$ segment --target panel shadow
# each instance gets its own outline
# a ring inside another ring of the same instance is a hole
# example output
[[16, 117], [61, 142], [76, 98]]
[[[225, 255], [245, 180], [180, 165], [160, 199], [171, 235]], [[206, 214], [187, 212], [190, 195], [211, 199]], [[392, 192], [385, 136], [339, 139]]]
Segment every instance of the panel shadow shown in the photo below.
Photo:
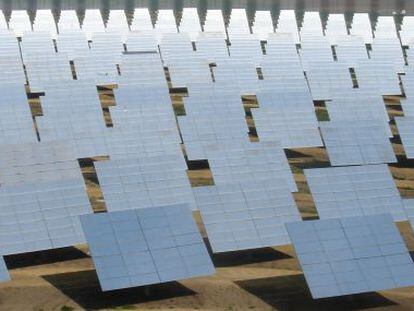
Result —
[[90, 310], [114, 308], [136, 304], [150, 301], [154, 301], [196, 294], [195, 292], [177, 282], [172, 282], [160, 284], [103, 292], [101, 290], [95, 270], [87, 270], [83, 271], [48, 275], [42, 276], [44, 279], [84, 309]]
[[288, 310], [319, 311], [324, 310], [328, 311], [337, 310], [356, 310], [374, 308], [396, 305], [396, 303], [375, 292], [338, 297], [318, 299], [314, 301], [309, 291], [303, 274], [296, 275], [273, 277], [240, 281], [234, 282], [239, 286], [248, 292], [254, 295], [276, 309], [281, 311]]
[[213, 254], [211, 246], [207, 238], [203, 238], [211, 258], [215, 267], [227, 267], [268, 262], [278, 260], [292, 258], [289, 255], [269, 247], [266, 248], [252, 249]]
[[85, 258], [90, 258], [87, 254], [75, 247], [66, 247], [62, 248], [26, 253], [22, 254], [10, 255], [5, 256], [5, 261], [8, 269], [13, 269], [39, 265], [56, 263], [61, 262]]

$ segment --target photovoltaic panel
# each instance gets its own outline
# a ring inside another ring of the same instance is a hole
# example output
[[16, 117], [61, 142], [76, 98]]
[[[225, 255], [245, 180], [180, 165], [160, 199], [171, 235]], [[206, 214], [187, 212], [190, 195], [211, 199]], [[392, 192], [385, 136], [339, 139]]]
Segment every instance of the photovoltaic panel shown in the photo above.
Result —
[[366, 61], [360, 61], [355, 69], [355, 72], [359, 87], [362, 88], [375, 89], [378, 95], [400, 95], [401, 91], [400, 84], [398, 76], [396, 72], [395, 65], [393, 61], [388, 61], [371, 59]]
[[292, 103], [292, 105], [278, 105], [278, 109], [272, 108], [264, 108], [252, 109], [252, 114], [260, 141], [265, 141], [270, 142], [279, 141], [283, 148], [294, 148], [322, 146], [323, 144], [320, 136], [315, 114], [306, 107], [304, 105]]
[[8, 145], [4, 145], [0, 152], [0, 183], [3, 185], [11, 185], [22, 184], [30, 182], [34, 183], [38, 182], [58, 180], [65, 180], [66, 178], [75, 179], [83, 183], [83, 178], [81, 174], [80, 168], [72, 149], [70, 145], [63, 142], [53, 142], [31, 143]]
[[131, 31], [144, 31], [151, 30], [154, 28], [153, 27], [149, 11], [147, 8], [135, 8], [133, 17], [130, 28], [131, 28]]
[[32, 28], [29, 16], [26, 10], [13, 10], [10, 17], [9, 24], [9, 29], [13, 30], [14, 33], [16, 37], [22, 37], [23, 33], [32, 30]]
[[401, 44], [404, 46], [412, 45], [411, 44], [413, 41], [414, 37], [413, 33], [414, 27], [414, 16], [404, 16], [401, 24], [401, 28], [399, 31], [399, 36], [401, 40]]
[[56, 43], [57, 49], [59, 54], [65, 54], [69, 60], [73, 60], [78, 57], [82, 57], [87, 56], [89, 51], [89, 47], [87, 39], [85, 33], [79, 29], [75, 29], [71, 30], [67, 30], [60, 32], [57, 38]]
[[64, 180], [40, 181], [34, 183], [26, 182], [18, 185], [2, 186], [0, 190], [0, 213], [2, 220], [0, 227], [0, 246], [3, 254], [15, 254], [71, 246], [85, 242], [78, 216], [92, 212], [84, 183], [78, 180], [65, 176]]
[[220, 33], [224, 39], [226, 36], [226, 31], [223, 17], [222, 12], [221, 10], [207, 10], [207, 12], [205, 22], [203, 26], [203, 31], [206, 32], [213, 32]]
[[362, 37], [358, 36], [350, 35], [345, 36], [341, 36], [337, 38], [337, 43], [335, 47], [336, 55], [339, 62], [345, 64], [349, 67], [356, 67], [360, 60], [368, 60], [368, 52], [364, 41]]
[[401, 197], [390, 172], [387, 165], [373, 165], [312, 169], [305, 169], [305, 175], [315, 202], [320, 219], [334, 218], [338, 218], [350, 216], [360, 216], [386, 212], [391, 214], [396, 222], [406, 220], [402, 205]]
[[169, 282], [193, 277], [204, 276], [213, 274], [215, 270], [192, 215], [188, 207], [184, 205], [175, 205], [125, 211], [104, 213], [82, 216], [81, 221], [99, 279], [103, 291]]
[[61, 34], [67, 31], [78, 30], [80, 29], [80, 25], [79, 20], [77, 14], [75, 10], [61, 10], [59, 20], [57, 25], [59, 33], [60, 34]]
[[56, 38], [57, 34], [57, 30], [54, 18], [51, 10], [50, 9], [47, 9], [43, 10], [36, 10], [36, 15], [33, 24], [33, 31], [37, 32], [38, 31], [42, 31], [49, 32], [54, 39]]
[[345, 121], [319, 122], [320, 128], [329, 157], [332, 166], [355, 165], [370, 164], [393, 163], [397, 161], [391, 144], [383, 123], [379, 121], [377, 125], [372, 120], [367, 123], [361, 120], [352, 122]]
[[8, 144], [31, 143], [37, 142], [37, 138], [32, 118], [32, 116], [28, 102], [24, 85], [15, 83], [4, 83], [0, 85], [0, 107], [1, 111], [0, 118], [0, 144]]
[[230, 19], [230, 20], [227, 26], [227, 32], [230, 40], [231, 40], [233, 35], [244, 34], [249, 34], [251, 33], [249, 25], [247, 18], [246, 11], [244, 8], [240, 9], [237, 9], [233, 8], [231, 12]]
[[353, 18], [350, 30], [350, 34], [353, 35], [362, 37], [364, 40], [365, 44], [371, 44], [373, 39], [373, 33], [371, 24], [368, 13], [354, 13]]
[[100, 10], [96, 9], [86, 9], [85, 11], [85, 15], [83, 20], [82, 29], [85, 33], [88, 40], [92, 40], [95, 33], [104, 31], [104, 25], [102, 17]]
[[325, 220], [320, 220], [290, 223], [286, 225], [313, 298], [321, 298], [339, 296], [411, 286], [414, 284], [414, 265], [402, 238], [390, 215], [385, 213], [367, 216], [359, 216]]
[[324, 35], [322, 27], [322, 24], [319, 12], [312, 12], [306, 11], [304, 15], [302, 26], [300, 29], [300, 34], [303, 40], [303, 36], [309, 35], [322, 36]]
[[356, 89], [340, 88], [333, 91], [334, 95], [331, 101], [326, 101], [325, 104], [327, 108], [330, 121], [350, 121], [359, 120], [363, 121], [367, 124], [377, 124], [380, 120], [384, 125], [384, 127], [389, 137], [392, 137], [392, 132], [389, 123], [389, 117], [382, 96], [370, 92], [366, 92], [362, 89], [354, 88]]
[[271, 143], [261, 142], [256, 143], [235, 141], [229, 144], [214, 144], [205, 146], [205, 151], [214, 180], [214, 184], [223, 184], [241, 181], [242, 180], [259, 180], [280, 179], [280, 176], [284, 176], [289, 185], [289, 189], [293, 192], [297, 191], [297, 187], [292, 174], [288, 161], [284, 152], [280, 145], [275, 142]]
[[332, 45], [338, 44], [337, 43], [337, 41], [340, 37], [349, 35], [348, 34], [348, 32], [344, 14], [329, 14], [326, 26], [325, 34], [331, 44]]
[[180, 33], [188, 33], [190, 37], [191, 41], [195, 41], [197, 37], [199, 32], [201, 32], [201, 28], [200, 21], [198, 15], [197, 8], [184, 8], [183, 11], [179, 28]]
[[257, 35], [258, 35], [261, 40], [266, 40], [269, 34], [274, 32], [273, 22], [272, 19], [271, 12], [269, 11], [262, 11], [256, 10], [255, 14], [255, 18], [252, 27], [252, 32]]
[[168, 205], [182, 203], [187, 203], [191, 209], [195, 209], [195, 204], [189, 181], [186, 172], [187, 168], [182, 154], [177, 152], [176, 154], [165, 154], [157, 156], [145, 156], [98, 162], [95, 165], [99, 181], [105, 200], [108, 211], [115, 211], [140, 208], [148, 208], [160, 205]]
[[280, 13], [277, 26], [276, 27], [276, 33], [289, 33], [291, 34], [293, 38], [295, 43], [300, 43], [300, 39], [299, 35], [297, 22], [296, 17], [294, 10], [281, 10]]
[[285, 178], [280, 180], [247, 182], [241, 182], [193, 188], [197, 205], [200, 210], [212, 250], [215, 253], [257, 248], [289, 244], [290, 240], [283, 224], [301, 219]]

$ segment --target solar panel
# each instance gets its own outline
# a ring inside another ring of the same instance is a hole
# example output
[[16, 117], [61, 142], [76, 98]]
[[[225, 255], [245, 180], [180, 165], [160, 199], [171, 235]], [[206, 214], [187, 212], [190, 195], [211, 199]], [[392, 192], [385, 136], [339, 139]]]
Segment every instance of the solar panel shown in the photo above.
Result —
[[374, 33], [375, 36], [374, 43], [376, 38], [397, 38], [397, 32], [396, 25], [394, 20], [394, 16], [379, 16], [376, 23]]
[[124, 42], [125, 42], [129, 29], [127, 18], [124, 10], [110, 10], [109, 13], [108, 20], [106, 24], [106, 29], [111, 32], [115, 32], [120, 34], [123, 43]]
[[101, 13], [99, 9], [86, 9], [85, 11], [85, 15], [83, 20], [82, 29], [85, 33], [88, 40], [92, 40], [95, 33], [102, 32], [104, 31], [104, 24]]
[[222, 12], [221, 10], [207, 10], [206, 18], [203, 27], [204, 32], [215, 32], [219, 33], [224, 37], [222, 38], [226, 37], [226, 31], [223, 17]]
[[0, 29], [8, 29], [7, 21], [6, 20], [2, 10], [0, 10]]
[[285, 226], [294, 245], [297, 255], [313, 298], [320, 298], [340, 296], [410, 286], [414, 285], [414, 265], [402, 238], [389, 214], [379, 214], [375, 215], [351, 217], [290, 223]]
[[11, 185], [22, 184], [30, 182], [34, 183], [38, 182], [58, 180], [65, 180], [66, 178], [75, 179], [83, 183], [83, 178], [81, 174], [80, 168], [72, 149], [70, 145], [63, 142], [56, 142], [29, 143], [25, 144], [3, 145], [4, 148], [0, 151], [0, 183], [3, 185]]
[[151, 30], [154, 28], [153, 27], [149, 11], [147, 8], [135, 8], [133, 17], [130, 28], [133, 31], [144, 31]]
[[75, 10], [61, 10], [59, 20], [57, 25], [59, 33], [60, 34], [61, 34], [67, 31], [78, 30], [80, 29], [80, 25], [78, 17]]
[[395, 36], [391, 37], [386, 36], [384, 37], [375, 37], [371, 46], [372, 50], [370, 52], [370, 58], [375, 61], [380, 61], [393, 64], [395, 72], [404, 72], [405, 62], [403, 52], [399, 38]]
[[47, 10], [36, 10], [36, 15], [33, 24], [33, 31], [40, 31], [49, 32], [51, 35], [53, 39], [55, 39], [57, 35], [57, 30], [55, 21], [51, 10], [49, 9], [45, 9]]
[[304, 13], [303, 23], [301, 28], [300, 29], [300, 33], [301, 37], [305, 35], [309, 35], [322, 36], [324, 35], [322, 27], [322, 23], [320, 17], [319, 12], [310, 12], [308, 11]]
[[145, 209], [87, 215], [81, 217], [82, 226], [85, 233], [101, 286], [103, 291], [168, 282], [199, 276], [210, 275], [214, 273], [214, 267], [189, 209], [184, 204], [174, 206], [163, 206]]
[[10, 17], [9, 24], [9, 29], [13, 30], [14, 33], [16, 37], [22, 37], [24, 32], [27, 32], [32, 31], [32, 27], [29, 16], [26, 10], [13, 10]]
[[[123, 55], [122, 58], [121, 65], [120, 63], [121, 75], [117, 79], [119, 84], [137, 84], [151, 86], [159, 86], [167, 88], [168, 87], [163, 68], [159, 54], [151, 53], [146, 53], [144, 54], [133, 54]], [[141, 74], [137, 74], [138, 71]]]
[[71, 246], [85, 242], [78, 216], [92, 212], [83, 181], [66, 176], [63, 180], [28, 182], [17, 185], [5, 185], [0, 188], [0, 213], [3, 221], [0, 225], [0, 246], [3, 254], [15, 254]]
[[243, 9], [234, 9], [234, 7], [231, 11], [230, 20], [227, 26], [227, 32], [230, 40], [231, 40], [233, 35], [242, 34], [249, 34], [251, 33], [249, 24], [247, 18], [246, 11], [243, 7]]
[[338, 61], [350, 67], [357, 67], [358, 61], [363, 60], [368, 60], [368, 52], [364, 41], [362, 37], [351, 35], [341, 36], [337, 38], [337, 44], [335, 47], [336, 54]]
[[28, 63], [32, 58], [32, 54], [36, 55], [37, 54], [42, 54], [42, 56], [47, 57], [53, 56], [55, 53], [55, 49], [51, 34], [50, 32], [40, 31], [35, 32], [27, 32], [22, 39], [21, 44], [22, 57], [24, 63]]
[[252, 62], [255, 64], [259, 64], [263, 56], [260, 39], [256, 35], [252, 35], [248, 34], [249, 35], [233, 35], [231, 39], [231, 44], [229, 48], [230, 57], [235, 60], [239, 60], [248, 62]]
[[315, 62], [316, 59], [320, 62], [330, 62], [334, 61], [332, 51], [330, 44], [328, 40], [325, 36], [321, 35], [316, 35], [304, 33], [305, 34], [301, 34], [301, 46], [300, 53], [302, 64], [304, 71], [308, 71], [309, 63]]
[[269, 34], [274, 32], [274, 30], [272, 18], [271, 13], [270, 11], [262, 11], [256, 10], [255, 15], [254, 21], [252, 27], [252, 33], [258, 35], [261, 40], [265, 40], [267, 39]]
[[373, 35], [372, 28], [368, 13], [354, 13], [352, 22], [350, 30], [350, 34], [353, 35], [358, 36], [363, 38], [365, 44], [371, 44], [373, 39]]
[[384, 127], [389, 137], [393, 137], [389, 122], [389, 118], [382, 96], [374, 94], [358, 88], [353, 89], [343, 88], [341, 87], [333, 91], [334, 95], [331, 101], [325, 102], [328, 112], [330, 121], [347, 121], [360, 120], [370, 124], [377, 124], [380, 120], [384, 125]]
[[289, 185], [289, 189], [293, 192], [298, 191], [286, 156], [281, 146], [277, 143], [269, 143], [261, 142], [253, 143], [236, 141], [230, 144], [214, 144], [205, 146], [204, 151], [207, 157], [214, 180], [214, 184], [225, 184], [235, 182], [242, 180], [260, 181], [272, 179], [280, 179], [280, 176], [284, 176]]
[[205, 60], [209, 63], [214, 63], [224, 61], [229, 58], [229, 53], [228, 49], [227, 44], [221, 33], [209, 33], [205, 32], [200, 34], [197, 39], [196, 44], [196, 53], [201, 59]]
[[0, 85], [0, 107], [1, 111], [0, 118], [0, 144], [12, 144], [37, 142], [36, 134], [29, 105], [27, 101], [26, 92], [24, 86], [25, 85], [12, 83], [4, 83]]
[[399, 32], [399, 36], [401, 40], [401, 44], [404, 46], [412, 45], [410, 44], [412, 43], [414, 38], [413, 34], [414, 26], [414, 16], [404, 16], [401, 24], [401, 28]]
[[[317, 120], [312, 106], [293, 100], [286, 106], [286, 102], [280, 99], [271, 97], [266, 99], [259, 96], [258, 100], [260, 109], [252, 109], [252, 114], [260, 141], [279, 141], [283, 148], [294, 148], [318, 146], [322, 146], [322, 141], [319, 133]], [[265, 103], [270, 99], [269, 104]], [[263, 101], [264, 107], [261, 106]]]
[[329, 14], [326, 26], [325, 34], [329, 41], [331, 45], [336, 45], [338, 41], [337, 41], [340, 37], [349, 35], [348, 34], [348, 32], [344, 14]]
[[25, 60], [26, 71], [31, 93], [32, 92], [43, 92], [46, 85], [52, 82], [56, 82], [67, 83], [73, 80], [71, 67], [69, 60], [65, 54], [52, 54], [48, 56], [36, 53], [37, 54], [30, 54]]
[[178, 30], [173, 10], [158, 10], [157, 20], [154, 26], [155, 30], [159, 39], [163, 34], [171, 34], [176, 33], [179, 31]]
[[37, 118], [37, 126], [41, 141], [52, 141], [59, 140], [71, 143], [77, 158], [85, 158], [108, 154], [106, 146], [105, 135], [106, 127], [102, 112], [101, 106], [95, 84], [74, 80], [59, 86], [54, 84], [46, 85], [45, 90], [45, 96], [41, 97], [42, 109], [42, 116]]
[[158, 45], [155, 37], [155, 33], [151, 30], [145, 31], [133, 31], [129, 32], [127, 37], [126, 44], [126, 48], [128, 52], [139, 52], [143, 53], [147, 52], [158, 53]]
[[392, 163], [397, 161], [391, 144], [389, 140], [388, 135], [382, 122], [375, 124], [372, 120], [367, 122], [361, 120], [352, 122], [348, 121], [318, 122], [319, 124], [324, 141], [332, 166], [355, 165], [369, 164]]
[[78, 57], [83, 57], [87, 56], [89, 51], [89, 47], [87, 39], [85, 33], [79, 29], [75, 29], [73, 30], [66, 30], [60, 33], [56, 40], [57, 50], [59, 54], [65, 54], [69, 60], [73, 60]]
[[186, 172], [187, 168], [182, 154], [178, 152], [174, 154], [165, 154], [157, 156], [145, 156], [98, 162], [95, 165], [99, 181], [105, 200], [106, 206], [109, 211], [117, 211], [130, 209], [155, 207], [161, 205], [167, 205], [183, 203], [187, 203], [191, 209], [195, 209], [195, 204], [189, 181]]
[[4, 257], [3, 256], [0, 260], [0, 282], [5, 282], [10, 280], [10, 276], [6, 265], [4, 259]]
[[273, 246], [289, 244], [290, 240], [284, 227], [284, 223], [300, 220], [300, 216], [285, 179], [281, 178], [278, 180], [241, 182], [193, 188], [197, 205], [200, 210], [201, 214], [213, 252], [216, 253]]
[[189, 34], [191, 41], [195, 41], [201, 29], [200, 21], [198, 15], [197, 8], [184, 8], [182, 14], [181, 21], [179, 27], [179, 28], [180, 33], [185, 33]]
[[406, 219], [402, 206], [401, 198], [387, 165], [368, 165], [364, 166], [340, 167], [333, 168], [305, 169], [305, 175], [316, 205], [320, 219], [334, 218], [338, 218], [350, 216], [360, 216], [386, 212], [391, 214], [395, 221], [402, 221]]
[[276, 33], [287, 33], [291, 34], [293, 38], [295, 43], [300, 43], [300, 39], [298, 29], [295, 13], [293, 10], [281, 10], [280, 13], [277, 26], [276, 27]]
[[347, 67], [337, 62], [329, 61], [313, 61], [308, 63], [306, 73], [308, 84], [314, 101], [315, 100], [327, 100], [332, 99], [332, 94], [339, 84], [343, 89], [344, 88], [352, 89], [353, 85], [352, 81], [351, 76]]

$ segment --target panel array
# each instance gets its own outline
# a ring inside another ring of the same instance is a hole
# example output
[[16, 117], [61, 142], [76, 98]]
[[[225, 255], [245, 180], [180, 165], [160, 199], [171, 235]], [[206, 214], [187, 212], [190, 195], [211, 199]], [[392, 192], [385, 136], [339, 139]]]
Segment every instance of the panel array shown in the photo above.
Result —
[[229, 184], [223, 184], [212, 186], [194, 188], [196, 203], [200, 210], [210, 243], [214, 253], [240, 250], [282, 245], [291, 243], [283, 224], [301, 219], [285, 178], [281, 178], [277, 180], [237, 182]]
[[402, 238], [389, 214], [375, 214], [377, 215], [349, 217], [338, 219], [321, 220], [291, 223], [286, 225], [290, 237], [293, 243], [300, 263], [313, 298], [320, 298], [354, 294], [410, 286], [414, 285], [414, 265]]
[[333, 166], [373, 164], [388, 163], [393, 163], [397, 161], [390, 141], [386, 130], [382, 121], [375, 122], [371, 120], [370, 122], [360, 121], [353, 122], [346, 121], [319, 122], [320, 128], [329, 157], [330, 161]]
[[85, 242], [78, 216], [92, 212], [83, 181], [65, 176], [65, 179], [49, 181], [38, 181], [34, 183], [27, 182], [18, 185], [4, 186], [0, 187], [0, 212], [2, 220], [0, 227], [0, 246], [3, 254], [15, 254], [71, 246]]
[[406, 219], [402, 206], [401, 198], [387, 165], [368, 165], [362, 166], [310, 169], [305, 169], [305, 175], [316, 205], [318, 214], [321, 219], [368, 215], [385, 212], [391, 214], [395, 221], [402, 221]]
[[183, 158], [182, 154], [177, 152], [176, 154], [163, 154], [159, 156], [154, 156], [130, 158], [99, 162], [95, 163], [97, 174], [106, 204], [108, 210], [113, 211], [142, 208], [183, 203], [187, 203], [191, 209], [195, 209], [194, 199], [186, 172], [187, 167]]
[[186, 205], [163, 206], [152, 208], [81, 216], [82, 225], [97, 272], [101, 287], [103, 291], [174, 281], [193, 277], [209, 275], [214, 273], [214, 267], [189, 209]]

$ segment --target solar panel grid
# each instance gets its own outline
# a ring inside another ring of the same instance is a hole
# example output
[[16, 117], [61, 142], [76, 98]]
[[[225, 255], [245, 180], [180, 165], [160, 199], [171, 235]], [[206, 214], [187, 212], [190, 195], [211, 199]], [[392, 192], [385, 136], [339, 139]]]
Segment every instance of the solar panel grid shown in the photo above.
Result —
[[191, 209], [195, 209], [194, 199], [186, 172], [187, 168], [181, 153], [157, 155], [155, 156], [129, 158], [100, 162], [95, 164], [99, 181], [105, 200], [108, 211], [116, 211], [130, 209], [155, 207], [159, 205], [168, 205], [182, 203], [187, 203]]
[[337, 219], [321, 220], [291, 223], [286, 226], [293, 243], [307, 282], [313, 298], [321, 298], [354, 294], [409, 286], [413, 285], [414, 266], [403, 240], [389, 214], [375, 214], [377, 215], [349, 217]]
[[278, 180], [230, 183], [212, 186], [192, 188], [209, 238], [210, 245], [215, 253], [280, 245], [289, 244], [290, 242], [284, 227], [284, 223], [299, 220], [300, 217], [286, 181], [282, 178]]
[[386, 130], [382, 122], [375, 123], [374, 121], [365, 122], [361, 120], [354, 122], [351, 126], [349, 121], [318, 122], [319, 124], [324, 141], [332, 166], [355, 165], [369, 164], [392, 163], [397, 161]]
[[153, 284], [161, 283], [199, 276], [214, 274], [214, 268], [190, 211], [186, 205], [177, 205], [175, 206], [164, 206], [146, 209], [88, 215], [81, 217], [82, 224], [103, 291]]
[[397, 189], [387, 165], [366, 165], [362, 166], [338, 167], [315, 169], [305, 169], [305, 175], [315, 202], [320, 219], [335, 218], [341, 218], [351, 216], [359, 216], [368, 215], [386, 212], [391, 214], [395, 221], [402, 221], [406, 220], [402, 205], [401, 197]]

